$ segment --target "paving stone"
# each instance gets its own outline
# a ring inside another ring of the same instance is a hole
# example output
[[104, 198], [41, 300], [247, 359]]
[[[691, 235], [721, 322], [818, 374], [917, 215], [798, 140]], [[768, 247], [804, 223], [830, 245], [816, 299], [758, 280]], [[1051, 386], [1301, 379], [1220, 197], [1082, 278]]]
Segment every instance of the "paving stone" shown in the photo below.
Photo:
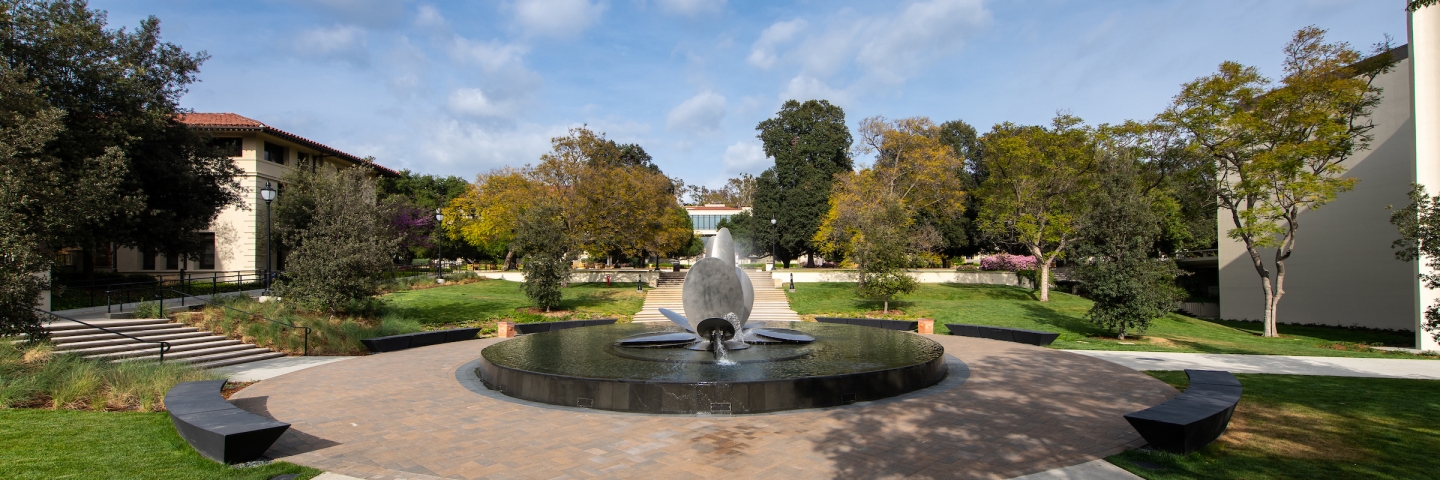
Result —
[[931, 389], [905, 399], [755, 416], [706, 417], [637, 415], [533, 406], [469, 391], [456, 380], [457, 370], [497, 340], [467, 341], [375, 355], [323, 365], [267, 380], [236, 393], [234, 399], [255, 398], [250, 409], [293, 425], [266, 455], [278, 459], [360, 478], [672, 478], [1001, 478], [1080, 464], [1144, 443], [1121, 416], [1165, 401], [1179, 392], [1151, 377], [1100, 359], [1019, 344], [961, 337], [930, 336], [969, 367], [969, 378], [957, 387]]

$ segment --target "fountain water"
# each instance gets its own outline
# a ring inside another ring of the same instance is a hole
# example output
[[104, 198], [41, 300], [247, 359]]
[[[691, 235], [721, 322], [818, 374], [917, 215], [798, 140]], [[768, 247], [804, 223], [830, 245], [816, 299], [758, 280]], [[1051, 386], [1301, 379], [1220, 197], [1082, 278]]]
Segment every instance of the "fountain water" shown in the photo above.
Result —
[[487, 386], [513, 397], [552, 404], [646, 413], [758, 413], [801, 408], [827, 407], [894, 396], [934, 385], [947, 375], [943, 346], [919, 335], [867, 327], [806, 322], [749, 324], [755, 291], [742, 270], [736, 266], [732, 239], [727, 229], [721, 229], [708, 245], [706, 255], [688, 271], [682, 290], [683, 314], [664, 309], [660, 310], [674, 325], [667, 329], [664, 324], [627, 324], [579, 328], [529, 335], [485, 347], [476, 373]]

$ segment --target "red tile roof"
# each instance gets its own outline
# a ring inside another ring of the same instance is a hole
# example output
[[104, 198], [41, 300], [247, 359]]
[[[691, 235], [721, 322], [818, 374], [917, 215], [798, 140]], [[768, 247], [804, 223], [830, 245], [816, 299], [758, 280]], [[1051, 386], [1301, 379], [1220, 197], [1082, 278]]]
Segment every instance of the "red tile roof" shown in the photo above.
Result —
[[272, 135], [316, 149], [328, 155], [339, 157], [354, 163], [372, 166], [383, 175], [392, 176], [399, 176], [398, 172], [367, 160], [314, 141], [267, 125], [256, 120], [232, 113], [185, 113], [179, 115], [178, 120], [194, 128], [210, 130], [249, 131], [258, 131]]

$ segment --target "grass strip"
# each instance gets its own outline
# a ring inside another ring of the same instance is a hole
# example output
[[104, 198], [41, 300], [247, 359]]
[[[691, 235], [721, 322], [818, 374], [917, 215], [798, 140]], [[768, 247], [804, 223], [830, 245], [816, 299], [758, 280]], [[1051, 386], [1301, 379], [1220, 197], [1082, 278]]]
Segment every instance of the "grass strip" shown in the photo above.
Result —
[[[1305, 479], [1328, 478], [1383, 479], [1436, 478], [1434, 454], [1440, 446], [1440, 381], [1398, 379], [1248, 374], [1237, 374], [1245, 392], [1226, 433], [1201, 451], [1183, 456], [1148, 450], [1131, 451], [1108, 457], [1108, 461], [1147, 479]], [[1148, 372], [1153, 376], [1183, 390], [1189, 383], [1182, 371]]]

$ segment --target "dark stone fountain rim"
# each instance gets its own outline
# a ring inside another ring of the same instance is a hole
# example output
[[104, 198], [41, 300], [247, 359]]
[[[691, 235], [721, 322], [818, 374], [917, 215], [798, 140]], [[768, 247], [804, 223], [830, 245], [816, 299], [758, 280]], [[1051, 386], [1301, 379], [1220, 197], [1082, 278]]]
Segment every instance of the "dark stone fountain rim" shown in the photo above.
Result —
[[[825, 408], [884, 399], [923, 389], [944, 381], [949, 371], [943, 347], [931, 340], [918, 337], [935, 349], [933, 354], [909, 364], [834, 374], [760, 379], [713, 380], [602, 378], [532, 371], [494, 363], [483, 349], [473, 374], [488, 388], [518, 399], [553, 405], [647, 414], [751, 414], [803, 409]], [[828, 326], [824, 328], [866, 329], [864, 333], [884, 335], [915, 335], [853, 326]]]

